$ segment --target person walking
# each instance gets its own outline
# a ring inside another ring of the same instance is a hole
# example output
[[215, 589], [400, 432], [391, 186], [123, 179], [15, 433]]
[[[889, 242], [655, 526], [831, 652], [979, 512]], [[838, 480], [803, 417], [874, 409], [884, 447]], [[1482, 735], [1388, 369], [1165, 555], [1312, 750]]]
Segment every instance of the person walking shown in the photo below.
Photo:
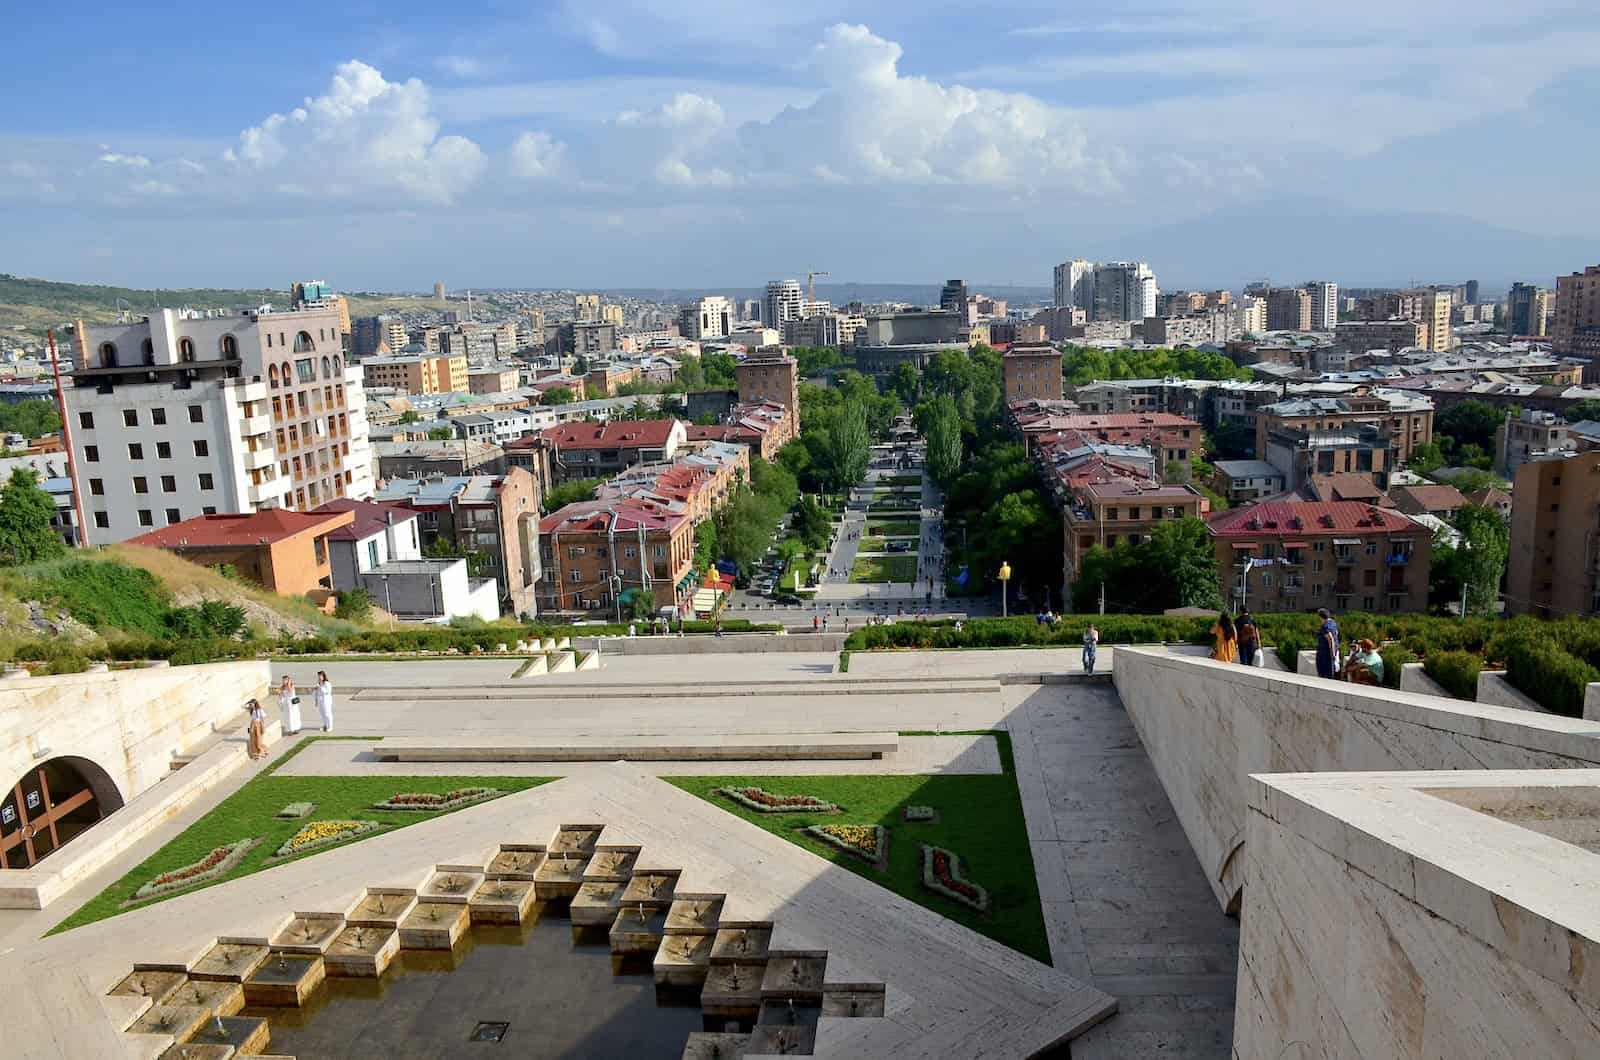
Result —
[[1260, 634], [1252, 615], [1247, 608], [1241, 611], [1235, 621], [1239, 663], [1248, 666], [1254, 666], [1260, 649]]
[[1095, 666], [1097, 647], [1100, 637], [1097, 627], [1091, 622], [1085, 630], [1083, 635], [1082, 664], [1083, 671], [1087, 674], [1093, 674]]
[[1237, 658], [1237, 629], [1230, 615], [1223, 610], [1210, 631], [1214, 638], [1214, 644], [1210, 657], [1218, 662], [1233, 663]]
[[813, 631], [814, 633], [818, 631], [820, 626], [820, 619], [818, 615], [814, 613], [813, 618]]
[[1339, 664], [1339, 632], [1337, 624], [1326, 608], [1319, 608], [1316, 615], [1323, 620], [1318, 633], [1316, 649], [1316, 666], [1318, 676], [1328, 680], [1337, 679]]
[[286, 736], [298, 734], [301, 729], [300, 700], [291, 677], [286, 674], [282, 678], [278, 691], [278, 699], [283, 718], [282, 732]]
[[325, 671], [318, 671], [315, 697], [317, 707], [321, 717], [323, 732], [332, 732], [334, 723], [334, 692], [333, 687]]
[[248, 716], [247, 741], [247, 752], [250, 759], [255, 760], [265, 757], [264, 729], [266, 718], [266, 713], [256, 698], [250, 698], [245, 705]]

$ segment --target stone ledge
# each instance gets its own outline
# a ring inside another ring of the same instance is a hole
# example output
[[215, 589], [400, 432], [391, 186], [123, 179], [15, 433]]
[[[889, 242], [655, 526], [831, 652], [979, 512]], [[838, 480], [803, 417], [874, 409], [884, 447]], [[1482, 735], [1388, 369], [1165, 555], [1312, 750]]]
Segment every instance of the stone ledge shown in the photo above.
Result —
[[373, 745], [372, 753], [380, 760], [411, 762], [529, 761], [533, 762], [692, 761], [829, 760], [877, 759], [899, 750], [899, 736], [891, 732], [853, 733], [708, 734], [704, 736], [640, 737], [555, 736], [536, 739], [521, 737], [486, 742], [464, 738], [388, 737]]

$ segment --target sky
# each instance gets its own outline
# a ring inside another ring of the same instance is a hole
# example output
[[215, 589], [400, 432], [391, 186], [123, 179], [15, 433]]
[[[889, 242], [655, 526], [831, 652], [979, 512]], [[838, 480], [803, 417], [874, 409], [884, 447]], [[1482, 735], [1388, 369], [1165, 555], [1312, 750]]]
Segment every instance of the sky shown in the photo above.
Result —
[[284, 2], [243, 6], [175, 0], [161, 5], [9, 3], [0, 12], [17, 45], [0, 81], [0, 272], [131, 286], [276, 286], [317, 277], [349, 290], [516, 287], [749, 287], [816, 268], [842, 281], [1048, 284], [1053, 263], [1075, 257], [1150, 260], [1164, 288], [1234, 286], [1249, 278], [1334, 278], [1347, 286], [1425, 280], [1541, 281], [1600, 260], [1600, 6], [1592, 0], [1343, 0], [1135, 0], [1112, 6], [1021, 0], [765, 4], [731, 0], [547, 0], [541, 3]]

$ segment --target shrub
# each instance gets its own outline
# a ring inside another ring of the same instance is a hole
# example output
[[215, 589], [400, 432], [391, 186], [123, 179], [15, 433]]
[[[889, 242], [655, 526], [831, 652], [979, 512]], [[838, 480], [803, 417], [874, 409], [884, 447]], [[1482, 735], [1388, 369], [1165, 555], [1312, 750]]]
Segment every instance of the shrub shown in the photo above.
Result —
[[174, 608], [166, 613], [165, 623], [172, 635], [179, 640], [204, 639], [229, 639], [240, 635], [246, 627], [246, 617], [243, 608], [218, 600], [206, 600], [195, 606]]
[[90, 662], [82, 656], [77, 654], [66, 653], [57, 655], [49, 662], [44, 672], [51, 675], [79, 673], [87, 670]]
[[1508, 646], [1506, 656], [1507, 678], [1513, 685], [1550, 711], [1570, 717], [1582, 717], [1587, 684], [1600, 680], [1600, 672], [1586, 662], [1569, 654], [1549, 641], [1529, 639], [1514, 641]]
[[1400, 689], [1403, 665], [1418, 661], [1418, 654], [1399, 644], [1390, 644], [1379, 651], [1384, 664], [1384, 686], [1393, 689]]
[[1476, 654], [1463, 651], [1432, 652], [1424, 659], [1424, 672], [1455, 698], [1470, 701], [1476, 698], [1479, 673], [1482, 667], [1482, 659]]
[[157, 578], [145, 570], [114, 561], [69, 560], [63, 563], [42, 568], [23, 578], [17, 587], [19, 596], [31, 597], [68, 611], [74, 619], [98, 630], [119, 629], [162, 637], [167, 631], [166, 618], [170, 593]]
[[373, 608], [373, 598], [366, 588], [359, 586], [340, 592], [333, 615], [337, 618], [355, 622], [366, 622], [370, 616]]

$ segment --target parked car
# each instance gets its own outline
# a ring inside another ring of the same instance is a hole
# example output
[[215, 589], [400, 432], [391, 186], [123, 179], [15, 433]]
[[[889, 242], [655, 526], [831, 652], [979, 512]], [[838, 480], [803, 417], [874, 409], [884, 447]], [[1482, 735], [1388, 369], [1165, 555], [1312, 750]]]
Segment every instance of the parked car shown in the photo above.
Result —
[[783, 605], [798, 605], [802, 603], [801, 599], [797, 596], [791, 593], [781, 593], [773, 598], [775, 603]]

